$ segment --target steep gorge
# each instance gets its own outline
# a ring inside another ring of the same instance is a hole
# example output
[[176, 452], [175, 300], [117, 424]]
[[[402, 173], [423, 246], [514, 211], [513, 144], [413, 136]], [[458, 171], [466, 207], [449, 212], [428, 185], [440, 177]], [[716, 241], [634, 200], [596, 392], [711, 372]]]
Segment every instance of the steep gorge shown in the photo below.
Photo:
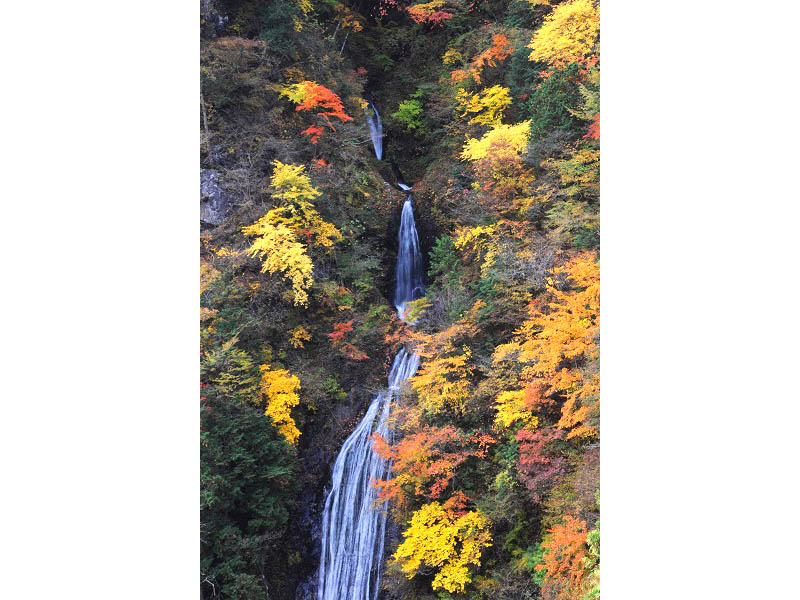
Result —
[[[383, 558], [377, 553], [380, 522], [350, 530], [373, 530], [375, 555], [352, 571], [371, 599], [457, 597], [546, 598], [549, 583], [534, 568], [544, 562], [544, 536], [568, 514], [590, 530], [597, 518], [595, 391], [587, 382], [580, 399], [548, 382], [546, 373], [533, 380], [521, 363], [500, 361], [497, 349], [515, 341], [524, 323], [538, 323], [531, 300], [549, 301], [593, 289], [593, 253], [597, 245], [596, 141], [586, 131], [580, 85], [593, 94], [591, 64], [573, 81], [569, 69], [528, 62], [525, 45], [553, 8], [508, 2], [443, 7], [455, 15], [442, 26], [413, 20], [406, 6], [377, 2], [311, 7], [283, 1], [223, 0], [203, 3], [205, 20], [201, 46], [201, 158], [207, 219], [202, 226], [201, 360], [204, 420], [201, 582], [204, 598], [317, 598], [320, 564], [347, 563], [325, 540], [332, 511], [331, 473], [361, 472], [356, 484], [338, 483], [348, 507], [366, 518], [372, 477], [387, 481], [390, 536]], [[441, 528], [461, 517], [491, 524], [492, 543], [476, 558], [458, 557], [469, 540], [454, 536], [451, 559], [436, 567], [424, 562], [416, 576], [401, 574], [399, 561], [386, 572], [381, 591], [376, 584], [379, 569], [390, 562], [413, 515], [443, 507]], [[305, 307], [292, 303], [282, 272], [267, 273], [247, 250], [252, 242], [241, 230], [278, 209], [311, 216], [295, 233], [314, 267]], [[275, 400], [273, 381], [298, 381], [297, 402], [286, 410], [301, 435], [279, 452], [286, 465], [267, 478], [272, 488], [250, 480], [253, 469], [270, 468], [261, 448], [206, 426], [206, 414], [234, 412], [271, 440], [275, 430], [263, 411]], [[520, 152], [474, 164], [460, 157], [465, 138], [480, 139], [499, 122], [471, 123], [457, 92], [461, 88], [476, 98], [495, 85], [512, 90], [503, 122], [531, 121], [531, 134]], [[369, 446], [370, 415], [399, 410], [392, 444], [402, 477], [412, 477], [415, 484], [397, 489]], [[322, 117], [293, 104], [285, 92], [306, 80], [332, 90], [349, 120]], [[594, 381], [595, 308], [580, 321], [591, 325], [579, 347], [555, 348], [574, 381]], [[409, 341], [425, 353], [415, 378], [392, 407], [383, 391]], [[288, 199], [276, 179], [277, 163], [299, 166], [308, 178], [310, 207]], [[451, 71], [464, 70], [497, 46], [500, 58], [486, 60], [479, 83], [453, 85]], [[397, 290], [403, 286], [402, 300], [422, 300], [413, 335], [398, 317]], [[403, 258], [403, 227], [411, 218], [418, 247]], [[314, 243], [323, 222], [342, 234], [331, 246]], [[353, 435], [366, 463], [347, 461], [344, 449]], [[426, 449], [417, 463], [405, 453], [412, 443]], [[324, 598], [343, 597], [336, 582]], [[414, 264], [404, 275], [397, 264]]]

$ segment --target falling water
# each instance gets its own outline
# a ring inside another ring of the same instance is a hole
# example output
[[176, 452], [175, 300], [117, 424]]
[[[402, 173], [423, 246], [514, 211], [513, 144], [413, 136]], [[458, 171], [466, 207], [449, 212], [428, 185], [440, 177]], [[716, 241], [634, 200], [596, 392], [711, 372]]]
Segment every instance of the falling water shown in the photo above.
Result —
[[368, 117], [368, 124], [370, 129], [370, 133], [377, 159], [382, 161], [382, 148], [383, 136], [382, 125], [379, 114], [375, 106], [370, 103], [371, 106], [374, 112], [374, 117], [372, 116]]
[[415, 374], [419, 364], [419, 356], [402, 350], [396, 355], [389, 377], [389, 390], [376, 396], [363, 419], [345, 442], [334, 465], [331, 491], [326, 501], [323, 513], [323, 539], [319, 578], [319, 600], [375, 600], [378, 596], [386, 519], [384, 506], [376, 508], [377, 490], [370, 484], [373, 479], [387, 478], [391, 466], [373, 450], [371, 436], [374, 431], [388, 438], [388, 419], [391, 399], [404, 381]]
[[417, 232], [414, 221], [412, 201], [412, 195], [408, 195], [402, 210], [401, 223], [398, 235], [399, 245], [396, 274], [396, 285], [394, 303], [400, 317], [403, 318], [406, 307], [406, 302], [420, 298], [424, 295], [424, 285], [422, 279], [422, 263]]
[[[377, 600], [383, 559], [386, 518], [386, 503], [376, 507], [377, 491], [371, 484], [373, 479], [384, 479], [389, 476], [391, 465], [373, 450], [371, 436], [375, 432], [384, 437], [389, 437], [388, 420], [391, 400], [397, 393], [403, 382], [415, 374], [419, 365], [419, 356], [403, 349], [395, 356], [388, 380], [389, 389], [374, 398], [364, 417], [345, 442], [334, 464], [331, 489], [323, 508], [321, 561], [318, 577], [318, 600]], [[399, 236], [400, 244], [397, 267], [397, 284], [395, 303], [401, 306], [415, 295], [424, 293], [421, 280], [421, 260], [410, 195], [404, 204]]]

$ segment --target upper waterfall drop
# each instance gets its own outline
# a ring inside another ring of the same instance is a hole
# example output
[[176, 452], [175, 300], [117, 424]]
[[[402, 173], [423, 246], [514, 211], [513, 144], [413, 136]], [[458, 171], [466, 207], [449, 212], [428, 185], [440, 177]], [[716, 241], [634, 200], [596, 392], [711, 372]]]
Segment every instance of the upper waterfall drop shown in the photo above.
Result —
[[376, 107], [371, 102], [370, 105], [374, 112], [374, 116], [370, 116], [367, 120], [370, 129], [370, 133], [377, 159], [382, 161], [383, 147], [382, 149], [383, 137], [383, 133], [381, 119]]
[[399, 246], [398, 251], [394, 305], [398, 312], [399, 317], [403, 319], [407, 302], [418, 299], [424, 295], [425, 291], [423, 276], [422, 260], [419, 248], [419, 241], [414, 219], [412, 202], [413, 196], [409, 194], [403, 206], [398, 237]]

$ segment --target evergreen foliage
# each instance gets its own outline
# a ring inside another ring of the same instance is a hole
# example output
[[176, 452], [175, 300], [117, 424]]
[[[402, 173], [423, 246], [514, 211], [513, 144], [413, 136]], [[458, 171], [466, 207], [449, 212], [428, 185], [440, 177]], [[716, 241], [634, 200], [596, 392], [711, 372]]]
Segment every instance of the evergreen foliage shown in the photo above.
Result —
[[223, 393], [215, 394], [201, 402], [201, 576], [205, 595], [237, 599], [266, 598], [262, 576], [271, 581], [280, 576], [280, 569], [271, 564], [276, 558], [274, 541], [284, 534], [296, 490], [294, 472], [296, 468], [294, 456], [269, 420], [265, 419], [263, 413], [244, 404], [226, 399]]
[[526, 104], [527, 113], [531, 119], [531, 134], [534, 139], [538, 139], [555, 130], [565, 130], [577, 128], [580, 120], [570, 111], [578, 106], [581, 98], [577, 80], [577, 74], [580, 69], [576, 63], [571, 63], [564, 68], [545, 72], [550, 74], [535, 88]]

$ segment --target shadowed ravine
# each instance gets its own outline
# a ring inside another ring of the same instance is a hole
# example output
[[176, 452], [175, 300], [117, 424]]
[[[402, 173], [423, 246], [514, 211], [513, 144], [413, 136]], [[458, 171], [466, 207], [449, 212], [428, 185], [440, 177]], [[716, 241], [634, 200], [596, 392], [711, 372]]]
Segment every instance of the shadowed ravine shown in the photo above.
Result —
[[[392, 466], [373, 450], [372, 434], [376, 432], [385, 438], [390, 435], [388, 424], [391, 401], [404, 382], [415, 374], [419, 365], [419, 356], [402, 348], [395, 357], [388, 379], [388, 390], [377, 395], [370, 405], [365, 416], [344, 443], [333, 467], [331, 487], [324, 506], [322, 520], [322, 547], [318, 580], [317, 599], [322, 600], [376, 600], [379, 594], [386, 522], [386, 506], [376, 506], [377, 490], [371, 485], [372, 479], [387, 478]], [[409, 194], [404, 204], [398, 237], [399, 245], [394, 303], [402, 319], [406, 302], [423, 296], [422, 264], [417, 233], [413, 215], [412, 198]], [[374, 118], [368, 121], [377, 158], [382, 158], [382, 129], [377, 109]], [[411, 188], [398, 182], [407, 192]]]

